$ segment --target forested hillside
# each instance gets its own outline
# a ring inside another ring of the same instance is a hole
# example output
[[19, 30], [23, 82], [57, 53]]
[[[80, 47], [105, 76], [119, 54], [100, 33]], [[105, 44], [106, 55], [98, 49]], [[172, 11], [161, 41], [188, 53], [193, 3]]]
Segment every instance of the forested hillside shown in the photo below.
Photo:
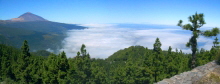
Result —
[[[57, 55], [52, 53], [48, 56], [49, 53], [45, 52], [34, 53], [30, 53], [29, 50], [28, 42], [24, 41], [23, 45], [20, 50], [12, 47], [1, 44], [0, 47], [0, 58], [1, 62], [0, 67], [0, 80], [7, 83], [33, 83], [37, 84], [42, 83], [50, 83], [54, 84], [61, 83], [74, 83], [72, 84], [78, 83], [82, 84], [89, 83], [89, 84], [93, 83], [97, 84], [98, 83], [106, 84], [139, 83], [150, 84], [160, 81], [165, 78], [168, 78], [179, 73], [190, 70], [191, 57], [190, 54], [183, 53], [181, 50], [171, 51], [173, 50], [170, 46], [168, 50], [161, 50], [161, 44], [158, 37], [154, 45], [154, 49], [149, 49], [142, 46], [132, 46], [119, 51], [114, 53], [113, 55], [106, 59], [100, 59], [90, 58], [90, 56], [86, 50], [86, 46], [84, 44], [74, 58], [67, 58], [64, 51]], [[196, 66], [202, 65], [211, 61], [214, 60], [217, 55], [217, 49], [213, 47], [210, 51], [202, 49], [197, 53], [197, 61]]]

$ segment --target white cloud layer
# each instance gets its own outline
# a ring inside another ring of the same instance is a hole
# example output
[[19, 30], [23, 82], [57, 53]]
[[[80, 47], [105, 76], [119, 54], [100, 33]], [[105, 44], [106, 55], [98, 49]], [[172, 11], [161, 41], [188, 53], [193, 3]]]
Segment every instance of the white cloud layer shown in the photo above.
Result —
[[[156, 29], [148, 28], [144, 29], [126, 28], [121, 28], [116, 26], [118, 25], [104, 24], [87, 24], [82, 26], [84, 26], [90, 27], [88, 28], [90, 29], [80, 30], [71, 30], [67, 33], [68, 37], [64, 39], [63, 44], [63, 49], [59, 50], [61, 51], [65, 51], [68, 57], [75, 57], [77, 52], [79, 51], [82, 44], [86, 45], [87, 52], [89, 53], [92, 58], [106, 58], [111, 55], [115, 52], [121, 49], [127, 48], [127, 47], [135, 45], [140, 45], [152, 49], [156, 38], [158, 37], [160, 40], [162, 44], [162, 48], [163, 50], [167, 50], [170, 45], [175, 51], [175, 48], [181, 49], [184, 52], [190, 53], [190, 49], [185, 47], [186, 41], [187, 43], [191, 35], [190, 33], [186, 34], [184, 30], [172, 28]], [[204, 45], [199, 47], [200, 48], [202, 47], [206, 49], [210, 49], [212, 45], [212, 40], [203, 37], [199, 37], [198, 42], [202, 42], [206, 43]]]

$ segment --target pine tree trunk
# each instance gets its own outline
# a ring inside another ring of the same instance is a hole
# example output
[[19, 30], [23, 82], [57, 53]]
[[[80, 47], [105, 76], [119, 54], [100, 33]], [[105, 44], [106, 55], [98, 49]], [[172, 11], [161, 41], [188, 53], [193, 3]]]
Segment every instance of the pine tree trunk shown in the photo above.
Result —
[[197, 46], [197, 42], [196, 37], [193, 36], [192, 40], [193, 38], [192, 44], [193, 42], [192, 47], [192, 66], [191, 67], [192, 69], [196, 67], [196, 56]]
[[192, 55], [192, 66], [191, 67], [192, 69], [195, 68], [196, 62], [196, 52], [193, 52]]

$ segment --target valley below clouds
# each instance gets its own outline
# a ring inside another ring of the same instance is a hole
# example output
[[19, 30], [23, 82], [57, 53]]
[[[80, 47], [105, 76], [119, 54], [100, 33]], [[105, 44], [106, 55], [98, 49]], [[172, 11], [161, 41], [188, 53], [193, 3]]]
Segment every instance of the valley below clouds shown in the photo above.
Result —
[[[146, 47], [150, 49], [153, 49], [153, 45], [157, 37], [159, 38], [162, 44], [162, 45], [161, 49], [166, 50], [171, 46], [174, 52], [177, 47], [178, 51], [180, 48], [183, 52], [187, 53], [191, 53], [191, 49], [186, 47], [185, 46], [191, 36], [191, 32], [186, 30], [182, 30], [180, 27], [168, 26], [161, 28], [161, 26], [154, 25], [152, 26], [142, 25], [141, 27], [137, 23], [137, 27], [136, 28], [135, 23], [132, 27], [124, 26], [126, 25], [110, 24], [85, 24], [81, 26], [89, 27], [87, 28], [89, 29], [79, 30], [70, 30], [67, 32], [67, 36], [63, 41], [63, 48], [59, 50], [61, 51], [65, 51], [67, 56], [70, 57], [75, 57], [77, 52], [80, 51], [80, 48], [83, 43], [84, 45], [85, 43], [87, 52], [90, 54], [91, 58], [106, 58], [121, 49], [128, 48], [128, 47], [138, 45]], [[212, 46], [213, 39], [208, 38], [204, 37], [200, 37], [198, 40], [199, 44], [199, 50], [200, 48], [204, 48], [208, 51]]]

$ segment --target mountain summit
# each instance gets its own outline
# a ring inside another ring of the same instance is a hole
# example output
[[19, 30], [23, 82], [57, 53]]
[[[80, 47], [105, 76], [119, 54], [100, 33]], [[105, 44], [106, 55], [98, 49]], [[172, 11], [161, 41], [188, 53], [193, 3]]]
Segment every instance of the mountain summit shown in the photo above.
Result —
[[47, 20], [37, 15], [33, 14], [29, 12], [23, 14], [17, 18], [12, 18], [11, 21], [23, 21], [21, 22], [26, 21], [24, 22], [29, 21], [47, 21]]

